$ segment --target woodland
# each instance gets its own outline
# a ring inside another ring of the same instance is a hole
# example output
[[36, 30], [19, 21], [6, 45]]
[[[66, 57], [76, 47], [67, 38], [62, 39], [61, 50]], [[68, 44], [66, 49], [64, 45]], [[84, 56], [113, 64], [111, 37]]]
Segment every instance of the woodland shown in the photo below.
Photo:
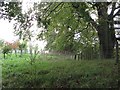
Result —
[[[119, 74], [120, 69], [119, 68], [119, 59], [120, 53], [119, 49], [120, 37], [116, 37], [117, 35], [120, 36], [119, 31], [120, 33], [120, 2], [119, 0], [115, 2], [34, 2], [32, 7], [29, 8], [27, 12], [22, 13], [22, 2], [0, 2], [0, 19], [4, 19], [10, 22], [13, 20], [15, 21], [14, 26], [14, 34], [19, 37], [19, 40], [12, 43], [3, 41], [5, 40], [0, 40], [0, 65], [2, 68], [1, 74], [2, 72], [2, 88], [119, 88], [120, 79]], [[37, 23], [37, 27], [40, 28], [37, 34], [35, 39], [41, 41], [46, 41], [47, 43], [43, 51], [38, 50], [39, 45], [33, 46], [28, 46], [27, 43], [33, 39], [35, 31], [30, 29], [34, 24], [35, 20]], [[116, 28], [115, 25], [119, 25]]]

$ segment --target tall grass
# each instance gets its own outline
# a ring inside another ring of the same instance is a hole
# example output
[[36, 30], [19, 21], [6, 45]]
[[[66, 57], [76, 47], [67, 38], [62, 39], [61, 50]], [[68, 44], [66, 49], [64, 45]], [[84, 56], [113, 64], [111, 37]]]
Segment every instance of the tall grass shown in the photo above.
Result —
[[15, 58], [13, 55], [13, 58], [9, 60], [2, 60], [2, 79], [3, 83], [2, 87], [5, 88], [117, 88], [118, 86], [118, 81], [119, 77], [118, 72], [118, 65], [116, 65], [114, 60], [74, 60], [67, 58], [62, 57], [64, 56], [57, 56], [51, 55], [45, 56], [43, 55], [38, 57], [33, 65], [30, 64], [30, 61], [27, 55], [22, 58], [18, 57]]

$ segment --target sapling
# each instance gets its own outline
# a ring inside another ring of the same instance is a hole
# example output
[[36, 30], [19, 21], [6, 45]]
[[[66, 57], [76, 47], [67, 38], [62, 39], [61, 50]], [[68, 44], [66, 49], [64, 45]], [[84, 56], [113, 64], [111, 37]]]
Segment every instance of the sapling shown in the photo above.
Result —
[[39, 53], [37, 44], [35, 47], [31, 45], [30, 46], [30, 61], [31, 65], [34, 63], [37, 56]]

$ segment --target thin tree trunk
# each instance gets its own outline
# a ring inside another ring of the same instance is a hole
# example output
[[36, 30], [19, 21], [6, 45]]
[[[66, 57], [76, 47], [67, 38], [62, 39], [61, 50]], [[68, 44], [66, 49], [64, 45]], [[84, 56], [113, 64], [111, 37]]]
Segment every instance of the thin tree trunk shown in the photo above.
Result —
[[15, 53], [16, 58], [17, 56], [17, 51], [18, 50], [14, 49]]
[[22, 48], [20, 51], [20, 57], [22, 57]]
[[5, 52], [4, 54], [4, 60], [5, 58]]

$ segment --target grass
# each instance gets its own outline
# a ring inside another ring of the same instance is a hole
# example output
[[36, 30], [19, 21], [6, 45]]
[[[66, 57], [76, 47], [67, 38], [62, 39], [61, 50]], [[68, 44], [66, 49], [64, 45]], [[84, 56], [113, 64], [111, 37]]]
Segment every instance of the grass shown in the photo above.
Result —
[[42, 55], [43, 56], [39, 56], [35, 63], [32, 66], [30, 63], [30, 59], [29, 61], [28, 56], [23, 56], [28, 59], [26, 59], [17, 57], [16, 59], [13, 55], [13, 58], [15, 59], [6, 60], [2, 60], [2, 83], [3, 83], [2, 87], [5, 88], [117, 88], [118, 86], [118, 79], [120, 79], [118, 73], [118, 65], [116, 65], [114, 60], [79, 60], [79, 61], [66, 58], [59, 56], [50, 55], [46, 56]]

